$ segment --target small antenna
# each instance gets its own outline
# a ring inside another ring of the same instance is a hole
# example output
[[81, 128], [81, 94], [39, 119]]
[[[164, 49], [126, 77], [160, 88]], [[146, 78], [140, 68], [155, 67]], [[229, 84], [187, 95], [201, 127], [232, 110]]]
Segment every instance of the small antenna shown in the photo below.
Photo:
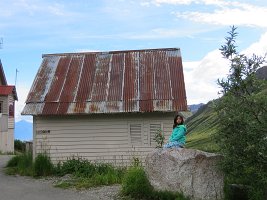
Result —
[[1, 36], [0, 41], [0, 49], [2, 49], [3, 43], [3, 38]]
[[18, 71], [19, 72], [16, 68], [15, 81], [15, 86], [16, 88], [17, 76]]

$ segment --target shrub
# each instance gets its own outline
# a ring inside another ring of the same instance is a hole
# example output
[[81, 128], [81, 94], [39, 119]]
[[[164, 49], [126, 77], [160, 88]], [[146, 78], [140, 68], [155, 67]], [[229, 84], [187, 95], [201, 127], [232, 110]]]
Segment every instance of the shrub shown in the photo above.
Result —
[[128, 196], [139, 199], [145, 198], [149, 198], [150, 197], [153, 190], [152, 186], [151, 186], [147, 177], [144, 170], [140, 167], [133, 167], [129, 168], [124, 177], [122, 183], [122, 194]]
[[14, 147], [15, 151], [17, 151], [23, 153], [25, 152], [26, 147], [26, 143], [16, 139], [15, 141], [14, 139]]
[[62, 176], [68, 174], [72, 174], [78, 177], [92, 177], [96, 170], [94, 165], [90, 163], [90, 161], [79, 158], [77, 159], [73, 157], [73, 158], [63, 162], [62, 164], [58, 164], [57, 169], [57, 175]]
[[165, 137], [162, 130], [160, 129], [158, 129], [155, 134], [153, 139], [157, 144], [156, 148], [162, 148], [164, 143]]
[[52, 163], [49, 157], [45, 154], [38, 154], [36, 158], [35, 157], [34, 168], [34, 175], [37, 176], [48, 176], [53, 174], [53, 170], [54, 168]]
[[189, 200], [189, 198], [184, 197], [184, 195], [177, 192], [165, 191], [154, 191], [153, 196], [152, 194], [152, 199], [159, 200]]

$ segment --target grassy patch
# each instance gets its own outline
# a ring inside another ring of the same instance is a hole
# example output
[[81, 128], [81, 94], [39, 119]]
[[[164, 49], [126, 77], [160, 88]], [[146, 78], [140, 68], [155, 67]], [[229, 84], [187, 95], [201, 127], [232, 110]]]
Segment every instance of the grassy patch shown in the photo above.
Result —
[[219, 148], [215, 142], [214, 137], [213, 137], [218, 130], [218, 118], [217, 114], [214, 109], [214, 101], [213, 103], [212, 101], [207, 104], [206, 104], [199, 108], [199, 109], [196, 113], [186, 120], [186, 124], [188, 129], [187, 136], [187, 142], [186, 147], [189, 148], [196, 149], [208, 152], [217, 152]]
[[65, 188], [68, 187], [74, 187], [78, 189], [94, 187], [104, 185], [108, 185], [119, 184], [121, 183], [126, 170], [125, 168], [115, 167], [109, 164], [103, 163], [96, 163], [94, 164], [87, 160], [82, 159], [78, 158], [73, 158], [66, 161], [61, 164], [58, 164], [55, 171], [58, 176], [63, 176], [68, 174], [72, 177], [66, 180], [61, 180], [57, 185], [57, 187], [61, 187]]
[[8, 162], [6, 166], [6, 173], [10, 175], [14, 175], [17, 174], [25, 176], [32, 176], [33, 174], [33, 168], [32, 155], [30, 154], [20, 154], [22, 155], [17, 155], [11, 158]]
[[141, 199], [146, 200], [146, 199], [167, 200], [189, 200], [182, 194], [177, 192], [165, 191], [156, 191], [151, 185], [142, 167], [134, 166], [129, 169], [126, 174], [123, 180], [122, 185], [121, 195], [123, 198], [121, 199]]
[[196, 149], [208, 152], [218, 152], [219, 148], [217, 144], [215, 143], [212, 135], [208, 134], [192, 134], [187, 136], [187, 142], [186, 147], [189, 148]]

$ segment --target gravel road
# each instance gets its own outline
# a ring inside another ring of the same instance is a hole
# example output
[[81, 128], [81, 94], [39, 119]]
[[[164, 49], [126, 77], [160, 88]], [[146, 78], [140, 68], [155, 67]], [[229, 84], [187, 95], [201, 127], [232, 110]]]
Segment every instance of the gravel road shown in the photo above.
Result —
[[53, 187], [53, 183], [49, 180], [41, 179], [35, 179], [30, 177], [16, 176], [11, 176], [5, 175], [3, 171], [5, 166], [7, 162], [12, 156], [8, 155], [0, 155], [0, 199], [3, 200], [64, 200], [114, 200], [120, 189], [120, 185], [108, 186], [94, 188], [87, 190], [78, 191], [73, 189], [68, 189], [66, 190], [58, 188]]

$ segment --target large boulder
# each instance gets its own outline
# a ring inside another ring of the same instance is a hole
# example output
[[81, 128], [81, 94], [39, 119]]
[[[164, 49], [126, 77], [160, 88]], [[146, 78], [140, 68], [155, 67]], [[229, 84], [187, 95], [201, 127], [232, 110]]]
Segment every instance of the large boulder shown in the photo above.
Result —
[[197, 150], [184, 148], [178, 149], [156, 149], [152, 152], [147, 155], [145, 162], [145, 170], [148, 176], [148, 178], [152, 186], [157, 190], [165, 190], [177, 192], [182, 192], [186, 196], [193, 200], [220, 200], [224, 198], [223, 191], [224, 181], [222, 171], [221, 173], [217, 166], [218, 161], [222, 158], [220, 155], [205, 152]]

